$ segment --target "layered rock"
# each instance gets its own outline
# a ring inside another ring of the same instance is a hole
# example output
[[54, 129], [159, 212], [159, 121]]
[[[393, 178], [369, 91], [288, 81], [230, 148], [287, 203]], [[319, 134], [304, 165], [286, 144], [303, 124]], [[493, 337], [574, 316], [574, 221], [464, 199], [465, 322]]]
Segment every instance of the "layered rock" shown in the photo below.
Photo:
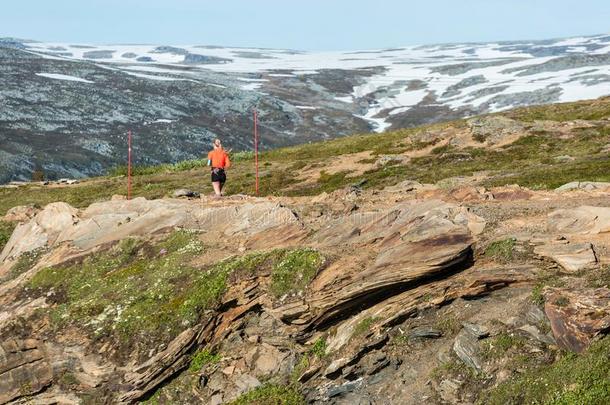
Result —
[[610, 331], [610, 290], [606, 288], [572, 290], [564, 288], [549, 288], [544, 291], [545, 301], [545, 313], [550, 321], [553, 334], [558, 344], [565, 349], [577, 352], [581, 352], [587, 348], [593, 339]]

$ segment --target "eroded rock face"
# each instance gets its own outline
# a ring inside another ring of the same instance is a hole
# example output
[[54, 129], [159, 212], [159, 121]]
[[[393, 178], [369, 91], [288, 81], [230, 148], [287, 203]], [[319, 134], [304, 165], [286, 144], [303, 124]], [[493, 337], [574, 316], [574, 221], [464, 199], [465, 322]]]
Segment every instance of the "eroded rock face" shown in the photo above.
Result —
[[565, 349], [577, 352], [581, 352], [587, 348], [596, 336], [607, 333], [610, 329], [610, 290], [606, 288], [572, 290], [564, 288], [547, 288], [544, 292], [545, 302], [545, 313], [550, 321], [553, 334], [558, 344]]
[[340, 244], [355, 249], [361, 246], [369, 246], [373, 249], [374, 259], [365, 269], [352, 268], [348, 269], [337, 266], [332, 266], [323, 271], [313, 282], [309, 293], [304, 301], [309, 309], [308, 315], [318, 319], [313, 322], [323, 322], [326, 318], [334, 316], [339, 311], [344, 311], [346, 306], [355, 305], [360, 301], [373, 298], [375, 294], [391, 286], [398, 287], [430, 277], [453, 271], [461, 264], [469, 260], [473, 241], [469, 223], [483, 220], [475, 216], [466, 216], [463, 209], [451, 204], [436, 200], [431, 200], [399, 205], [387, 211], [376, 213], [354, 214], [343, 220], [331, 223], [314, 237], [320, 245], [331, 244]]
[[21, 340], [19, 339], [11, 339], [0, 342], [0, 405], [20, 397], [37, 393], [46, 387], [51, 384], [53, 375], [51, 367], [45, 357], [44, 350], [40, 341], [32, 339]]

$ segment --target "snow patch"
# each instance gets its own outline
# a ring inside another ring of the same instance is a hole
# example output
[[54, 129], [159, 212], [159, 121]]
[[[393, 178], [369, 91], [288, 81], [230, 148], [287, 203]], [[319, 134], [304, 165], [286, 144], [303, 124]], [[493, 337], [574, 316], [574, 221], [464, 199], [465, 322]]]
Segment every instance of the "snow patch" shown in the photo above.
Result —
[[81, 78], [73, 76], [63, 74], [47, 73], [36, 73], [37, 76], [53, 79], [58, 80], [70, 81], [77, 82], [93, 84], [95, 82]]

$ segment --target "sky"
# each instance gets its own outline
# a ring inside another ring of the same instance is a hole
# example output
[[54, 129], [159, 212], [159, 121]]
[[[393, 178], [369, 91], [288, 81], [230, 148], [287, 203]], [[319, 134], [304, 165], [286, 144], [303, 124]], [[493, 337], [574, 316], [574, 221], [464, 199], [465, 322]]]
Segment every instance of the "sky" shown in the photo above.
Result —
[[90, 43], [94, 44], [133, 43], [184, 45], [194, 44], [278, 48], [318, 51], [372, 49], [421, 44], [456, 42], [482, 42], [502, 40], [542, 39], [610, 33], [610, 0], [321, 0], [42, 0], [3, 1], [0, 14], [0, 36], [39, 40], [46, 42]]

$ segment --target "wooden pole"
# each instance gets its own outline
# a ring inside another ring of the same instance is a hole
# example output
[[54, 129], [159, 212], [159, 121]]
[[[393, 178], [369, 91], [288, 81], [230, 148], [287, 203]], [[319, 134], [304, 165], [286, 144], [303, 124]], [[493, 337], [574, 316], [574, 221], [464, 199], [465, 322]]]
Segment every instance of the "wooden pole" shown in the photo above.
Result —
[[258, 197], [259, 194], [259, 172], [258, 149], [258, 116], [257, 111], [255, 108], [253, 112], [254, 118], [254, 144], [255, 166], [255, 192]]
[[131, 198], [131, 190], [132, 186], [131, 171], [132, 163], [131, 165], [132, 155], [132, 133], [130, 129], [128, 132], [128, 182], [127, 199], [130, 200]]

